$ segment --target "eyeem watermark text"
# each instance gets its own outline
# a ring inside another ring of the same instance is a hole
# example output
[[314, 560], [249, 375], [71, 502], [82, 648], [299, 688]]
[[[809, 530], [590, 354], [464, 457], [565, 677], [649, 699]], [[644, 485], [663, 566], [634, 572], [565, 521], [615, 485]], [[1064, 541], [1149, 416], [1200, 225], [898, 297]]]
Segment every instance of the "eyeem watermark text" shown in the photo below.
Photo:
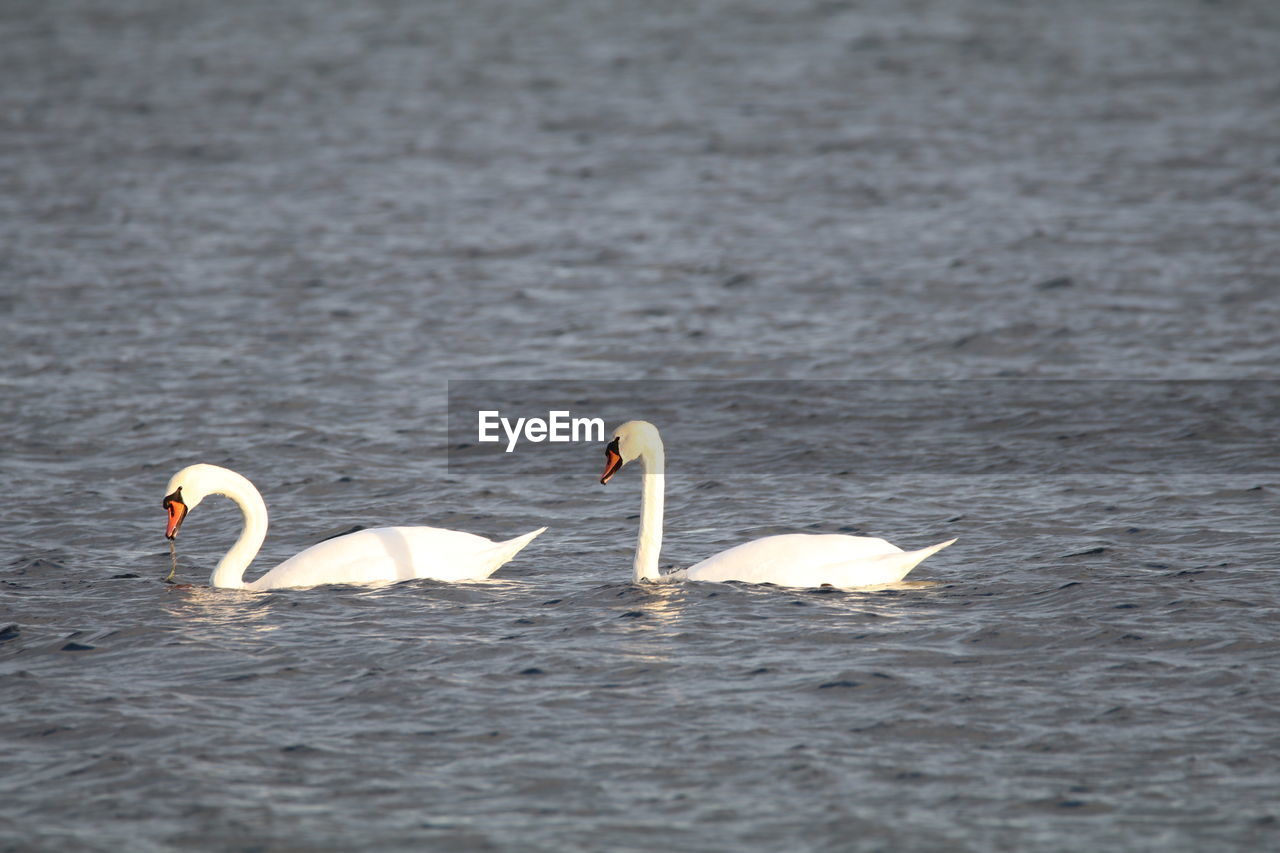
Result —
[[502, 440], [498, 432], [499, 428], [505, 433], [507, 444], [505, 452], [511, 453], [521, 438], [534, 443], [546, 441], [561, 443], [574, 442], [603, 442], [605, 434], [603, 418], [574, 418], [568, 410], [551, 410], [546, 418], [517, 418], [513, 424], [510, 419], [501, 416], [498, 410], [479, 410], [478, 415], [478, 441], [484, 443], [494, 443]]

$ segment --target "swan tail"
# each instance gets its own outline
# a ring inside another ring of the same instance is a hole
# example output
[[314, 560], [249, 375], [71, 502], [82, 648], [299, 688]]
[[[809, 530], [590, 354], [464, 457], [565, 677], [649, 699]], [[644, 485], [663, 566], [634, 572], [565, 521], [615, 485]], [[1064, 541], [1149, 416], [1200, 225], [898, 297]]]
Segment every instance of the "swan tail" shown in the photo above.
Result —
[[849, 587], [874, 586], [897, 583], [903, 580], [922, 562], [930, 556], [954, 543], [956, 538], [929, 547], [909, 552], [895, 551], [855, 563], [854, 576], [842, 585]]
[[919, 562], [955, 543], [958, 539], [954, 538], [944, 542], [922, 549], [910, 553], [919, 557]]
[[548, 529], [544, 526], [523, 535], [496, 544], [492, 550], [493, 560], [490, 570], [490, 574], [511, 560], [536, 537]]
[[899, 555], [903, 560], [903, 569], [901, 578], [905, 578], [915, 567], [929, 557], [954, 543], [958, 539], [953, 539], [928, 547]]

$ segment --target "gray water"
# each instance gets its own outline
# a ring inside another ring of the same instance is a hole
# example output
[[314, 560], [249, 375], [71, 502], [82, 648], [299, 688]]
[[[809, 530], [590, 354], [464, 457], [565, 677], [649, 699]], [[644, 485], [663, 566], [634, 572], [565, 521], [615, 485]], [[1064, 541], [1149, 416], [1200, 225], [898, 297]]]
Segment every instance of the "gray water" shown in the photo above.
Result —
[[[0, 534], [0, 850], [1257, 850], [1275, 843], [1280, 742], [1277, 416], [1280, 406], [1280, 8], [1269, 2], [874, 2], [200, 3], [183, 0], [0, 2], [0, 328], [5, 522]], [[454, 428], [496, 380], [523, 406], [563, 397], [582, 414], [658, 421], [668, 441], [666, 566], [683, 566], [751, 537], [792, 530], [873, 534], [910, 548], [959, 537], [900, 587], [874, 592], [629, 582], [640, 478], [628, 470], [602, 488], [598, 444], [481, 452]], [[505, 538], [545, 524], [551, 529], [489, 582], [244, 593], [208, 589], [207, 574], [236, 534], [237, 512], [212, 498], [191, 514], [179, 541], [179, 587], [159, 582], [170, 566], [160, 502], [169, 475], [195, 460], [231, 466], [259, 484], [272, 514], [260, 568], [355, 525], [434, 524]]]

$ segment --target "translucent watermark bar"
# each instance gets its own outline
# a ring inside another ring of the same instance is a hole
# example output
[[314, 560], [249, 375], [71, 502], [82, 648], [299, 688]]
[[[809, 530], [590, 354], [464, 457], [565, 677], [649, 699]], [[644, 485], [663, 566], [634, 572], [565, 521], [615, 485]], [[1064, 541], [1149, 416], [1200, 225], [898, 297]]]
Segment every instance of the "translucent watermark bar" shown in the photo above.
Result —
[[448, 389], [448, 462], [453, 474], [508, 465], [512, 470], [590, 467], [598, 462], [609, 434], [620, 422], [644, 418], [660, 427], [670, 458], [685, 458], [705, 477], [751, 466], [783, 467], [799, 476], [922, 474], [1026, 475], [1093, 474], [1116, 476], [1198, 472], [1274, 479], [1280, 476], [1280, 380], [1215, 381], [1069, 380], [986, 379], [982, 380], [748, 381], [672, 380], [449, 381]]

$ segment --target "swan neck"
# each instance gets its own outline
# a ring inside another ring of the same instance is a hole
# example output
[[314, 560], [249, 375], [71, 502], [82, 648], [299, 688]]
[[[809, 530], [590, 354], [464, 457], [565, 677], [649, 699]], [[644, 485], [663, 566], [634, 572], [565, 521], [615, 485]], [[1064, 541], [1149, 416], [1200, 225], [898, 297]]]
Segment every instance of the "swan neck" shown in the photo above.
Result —
[[640, 528], [633, 566], [635, 580], [659, 580], [659, 556], [661, 548], [664, 505], [665, 473], [665, 462], [661, 448], [655, 453], [642, 456], [643, 482]]
[[238, 505], [243, 515], [244, 524], [239, 538], [218, 564], [211, 575], [210, 584], [214, 587], [239, 589], [247, 587], [243, 579], [244, 573], [258, 553], [265, 538], [267, 527], [267, 512], [265, 504], [259, 492], [248, 480], [238, 475], [228, 478], [210, 493], [227, 496]]

